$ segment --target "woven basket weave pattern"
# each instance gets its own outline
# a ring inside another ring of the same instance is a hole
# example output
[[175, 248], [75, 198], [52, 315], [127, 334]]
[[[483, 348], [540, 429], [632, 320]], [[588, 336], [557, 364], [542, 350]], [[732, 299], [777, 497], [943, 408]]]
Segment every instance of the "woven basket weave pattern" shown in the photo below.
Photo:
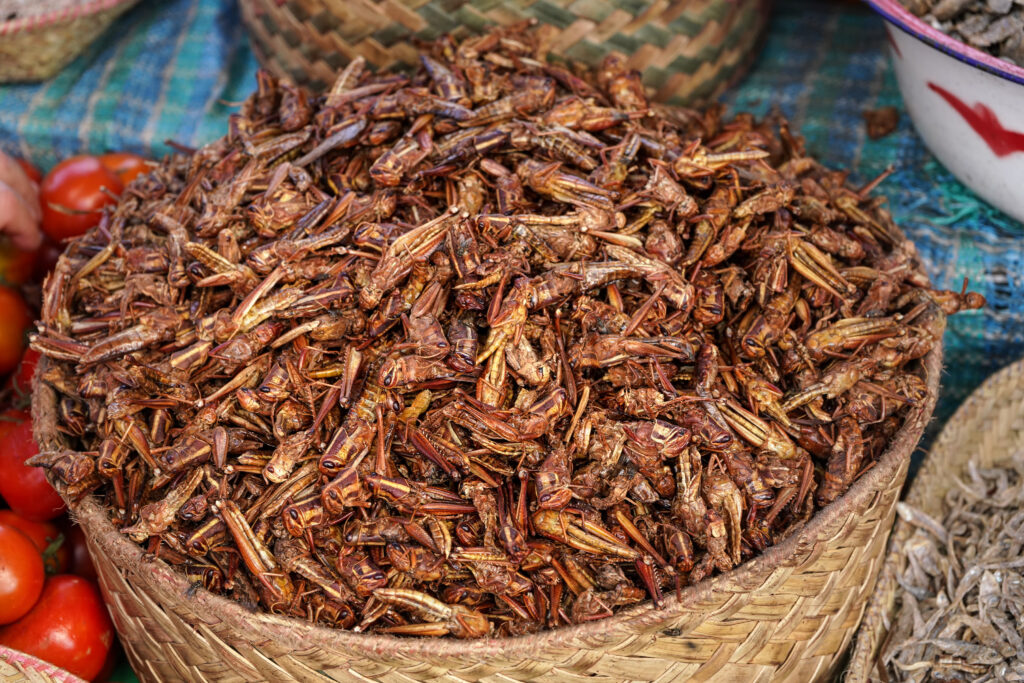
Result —
[[[71, 506], [91, 547], [102, 589], [128, 657], [143, 680], [292, 681], [510, 681], [674, 681], [679, 680], [762, 681], [787, 678], [802, 681], [826, 680], [835, 670], [852, 637], [877, 577], [879, 560], [909, 460], [933, 407], [942, 356], [940, 347], [925, 357], [926, 378], [934, 398], [912, 415], [877, 464], [854, 484], [849, 492], [779, 544], [735, 570], [682, 590], [659, 610], [647, 603], [598, 622], [512, 639], [464, 641], [386, 637], [331, 630], [254, 611], [189, 585], [185, 578], [162, 561], [151, 558], [114, 529], [93, 497]], [[42, 449], [63, 447], [55, 428], [55, 393], [39, 381], [33, 396], [34, 429]], [[44, 358], [36, 377], [42, 376], [48, 361]]]
[[259, 60], [273, 72], [321, 89], [331, 84], [337, 71], [358, 54], [380, 69], [417, 64], [418, 52], [411, 39], [432, 40], [447, 32], [458, 37], [496, 25], [507, 25], [526, 19], [536, 19], [550, 36], [550, 53], [596, 67], [612, 51], [629, 57], [630, 66], [643, 72], [644, 83], [654, 91], [657, 99], [693, 103], [714, 98], [747, 67], [768, 17], [768, 0], [680, 0], [656, 2], [641, 0], [434, 0], [241, 0], [242, 13]]
[[[992, 376], [964, 403], [947, 423], [909, 489], [905, 502], [936, 518], [943, 517], [942, 504], [946, 494], [970, 461], [984, 468], [1024, 450], [1024, 361], [1018, 361]], [[907, 560], [901, 546], [913, 533], [914, 527], [901, 519], [894, 529], [878, 584], [877, 592], [871, 597], [850, 663], [846, 683], [861, 683], [878, 680], [875, 665], [877, 654], [888, 633], [888, 625], [895, 613], [898, 584], [895, 578], [903, 573]]]
[[[110, 26], [119, 17], [138, 0], [68, 0], [61, 9], [44, 16], [0, 22], [0, 83], [45, 80], [55, 75]], [[0, 15], [4, 3], [0, 0]]]
[[83, 679], [40, 659], [0, 645], [0, 683], [86, 683]]

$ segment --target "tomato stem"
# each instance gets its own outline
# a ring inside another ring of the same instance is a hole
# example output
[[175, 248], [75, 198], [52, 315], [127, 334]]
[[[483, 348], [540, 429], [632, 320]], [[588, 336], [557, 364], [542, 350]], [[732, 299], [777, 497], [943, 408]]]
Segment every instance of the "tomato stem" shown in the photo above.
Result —
[[62, 533], [58, 533], [57, 537], [52, 539], [46, 548], [42, 553], [43, 560], [48, 574], [56, 574], [59, 568], [55, 559], [57, 554], [64, 543], [65, 538]]

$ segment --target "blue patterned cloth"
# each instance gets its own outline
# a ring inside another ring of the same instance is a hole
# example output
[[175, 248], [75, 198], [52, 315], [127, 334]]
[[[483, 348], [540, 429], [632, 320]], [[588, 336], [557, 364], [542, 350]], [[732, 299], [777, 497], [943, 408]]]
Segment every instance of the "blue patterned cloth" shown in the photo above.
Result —
[[[760, 59], [746, 79], [724, 99], [732, 108], [763, 114], [778, 107], [806, 137], [809, 151], [830, 165], [851, 169], [854, 183], [866, 182], [892, 163], [897, 171], [880, 187], [889, 198], [894, 218], [916, 243], [938, 287], [958, 289], [964, 277], [990, 301], [987, 310], [954, 316], [946, 337], [946, 367], [941, 400], [931, 434], [987, 375], [1024, 354], [1024, 227], [988, 206], [952, 177], [924, 148], [904, 112], [897, 132], [876, 142], [867, 139], [861, 111], [891, 104], [904, 111], [891, 66], [881, 20], [864, 6], [818, 0], [779, 0]], [[235, 3], [231, 0], [145, 0], [56, 78], [44, 84], [0, 87], [0, 149], [30, 158], [44, 168], [73, 153], [130, 150], [158, 156], [168, 151], [166, 139], [196, 147], [224, 133], [229, 111], [253, 89], [256, 66]]]

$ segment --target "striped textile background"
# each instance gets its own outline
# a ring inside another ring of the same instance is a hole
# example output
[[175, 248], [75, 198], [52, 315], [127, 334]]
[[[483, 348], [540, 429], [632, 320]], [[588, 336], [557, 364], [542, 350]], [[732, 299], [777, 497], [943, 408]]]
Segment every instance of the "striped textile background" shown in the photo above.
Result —
[[[764, 50], [749, 77], [724, 98], [733, 108], [764, 113], [777, 106], [807, 138], [810, 151], [832, 165], [850, 168], [859, 184], [894, 163], [896, 171], [880, 188], [890, 198], [893, 215], [917, 244], [938, 286], [958, 289], [964, 276], [991, 302], [986, 310], [953, 317], [946, 340], [946, 376], [934, 431], [969, 392], [991, 372], [1024, 354], [1024, 227], [986, 205], [950, 175], [924, 149], [904, 114], [897, 132], [877, 142], [867, 139], [861, 113], [863, 109], [901, 104], [880, 20], [859, 4], [798, 0], [778, 0]], [[70, 154], [124, 149], [158, 155], [167, 152], [166, 139], [194, 147], [215, 138], [225, 130], [227, 115], [254, 85], [255, 63], [233, 0], [145, 0], [56, 78], [41, 85], [0, 86], [0, 149], [30, 158], [45, 168]]]

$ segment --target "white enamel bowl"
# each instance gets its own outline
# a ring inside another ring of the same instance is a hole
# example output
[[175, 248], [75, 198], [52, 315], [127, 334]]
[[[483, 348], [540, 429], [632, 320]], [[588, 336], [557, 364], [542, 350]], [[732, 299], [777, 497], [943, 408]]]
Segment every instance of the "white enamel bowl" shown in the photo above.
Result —
[[885, 20], [893, 64], [904, 102], [915, 127], [929, 149], [954, 175], [988, 202], [1020, 221], [1024, 221], [1024, 69], [955, 40], [935, 29], [903, 8], [897, 0], [866, 0]]

